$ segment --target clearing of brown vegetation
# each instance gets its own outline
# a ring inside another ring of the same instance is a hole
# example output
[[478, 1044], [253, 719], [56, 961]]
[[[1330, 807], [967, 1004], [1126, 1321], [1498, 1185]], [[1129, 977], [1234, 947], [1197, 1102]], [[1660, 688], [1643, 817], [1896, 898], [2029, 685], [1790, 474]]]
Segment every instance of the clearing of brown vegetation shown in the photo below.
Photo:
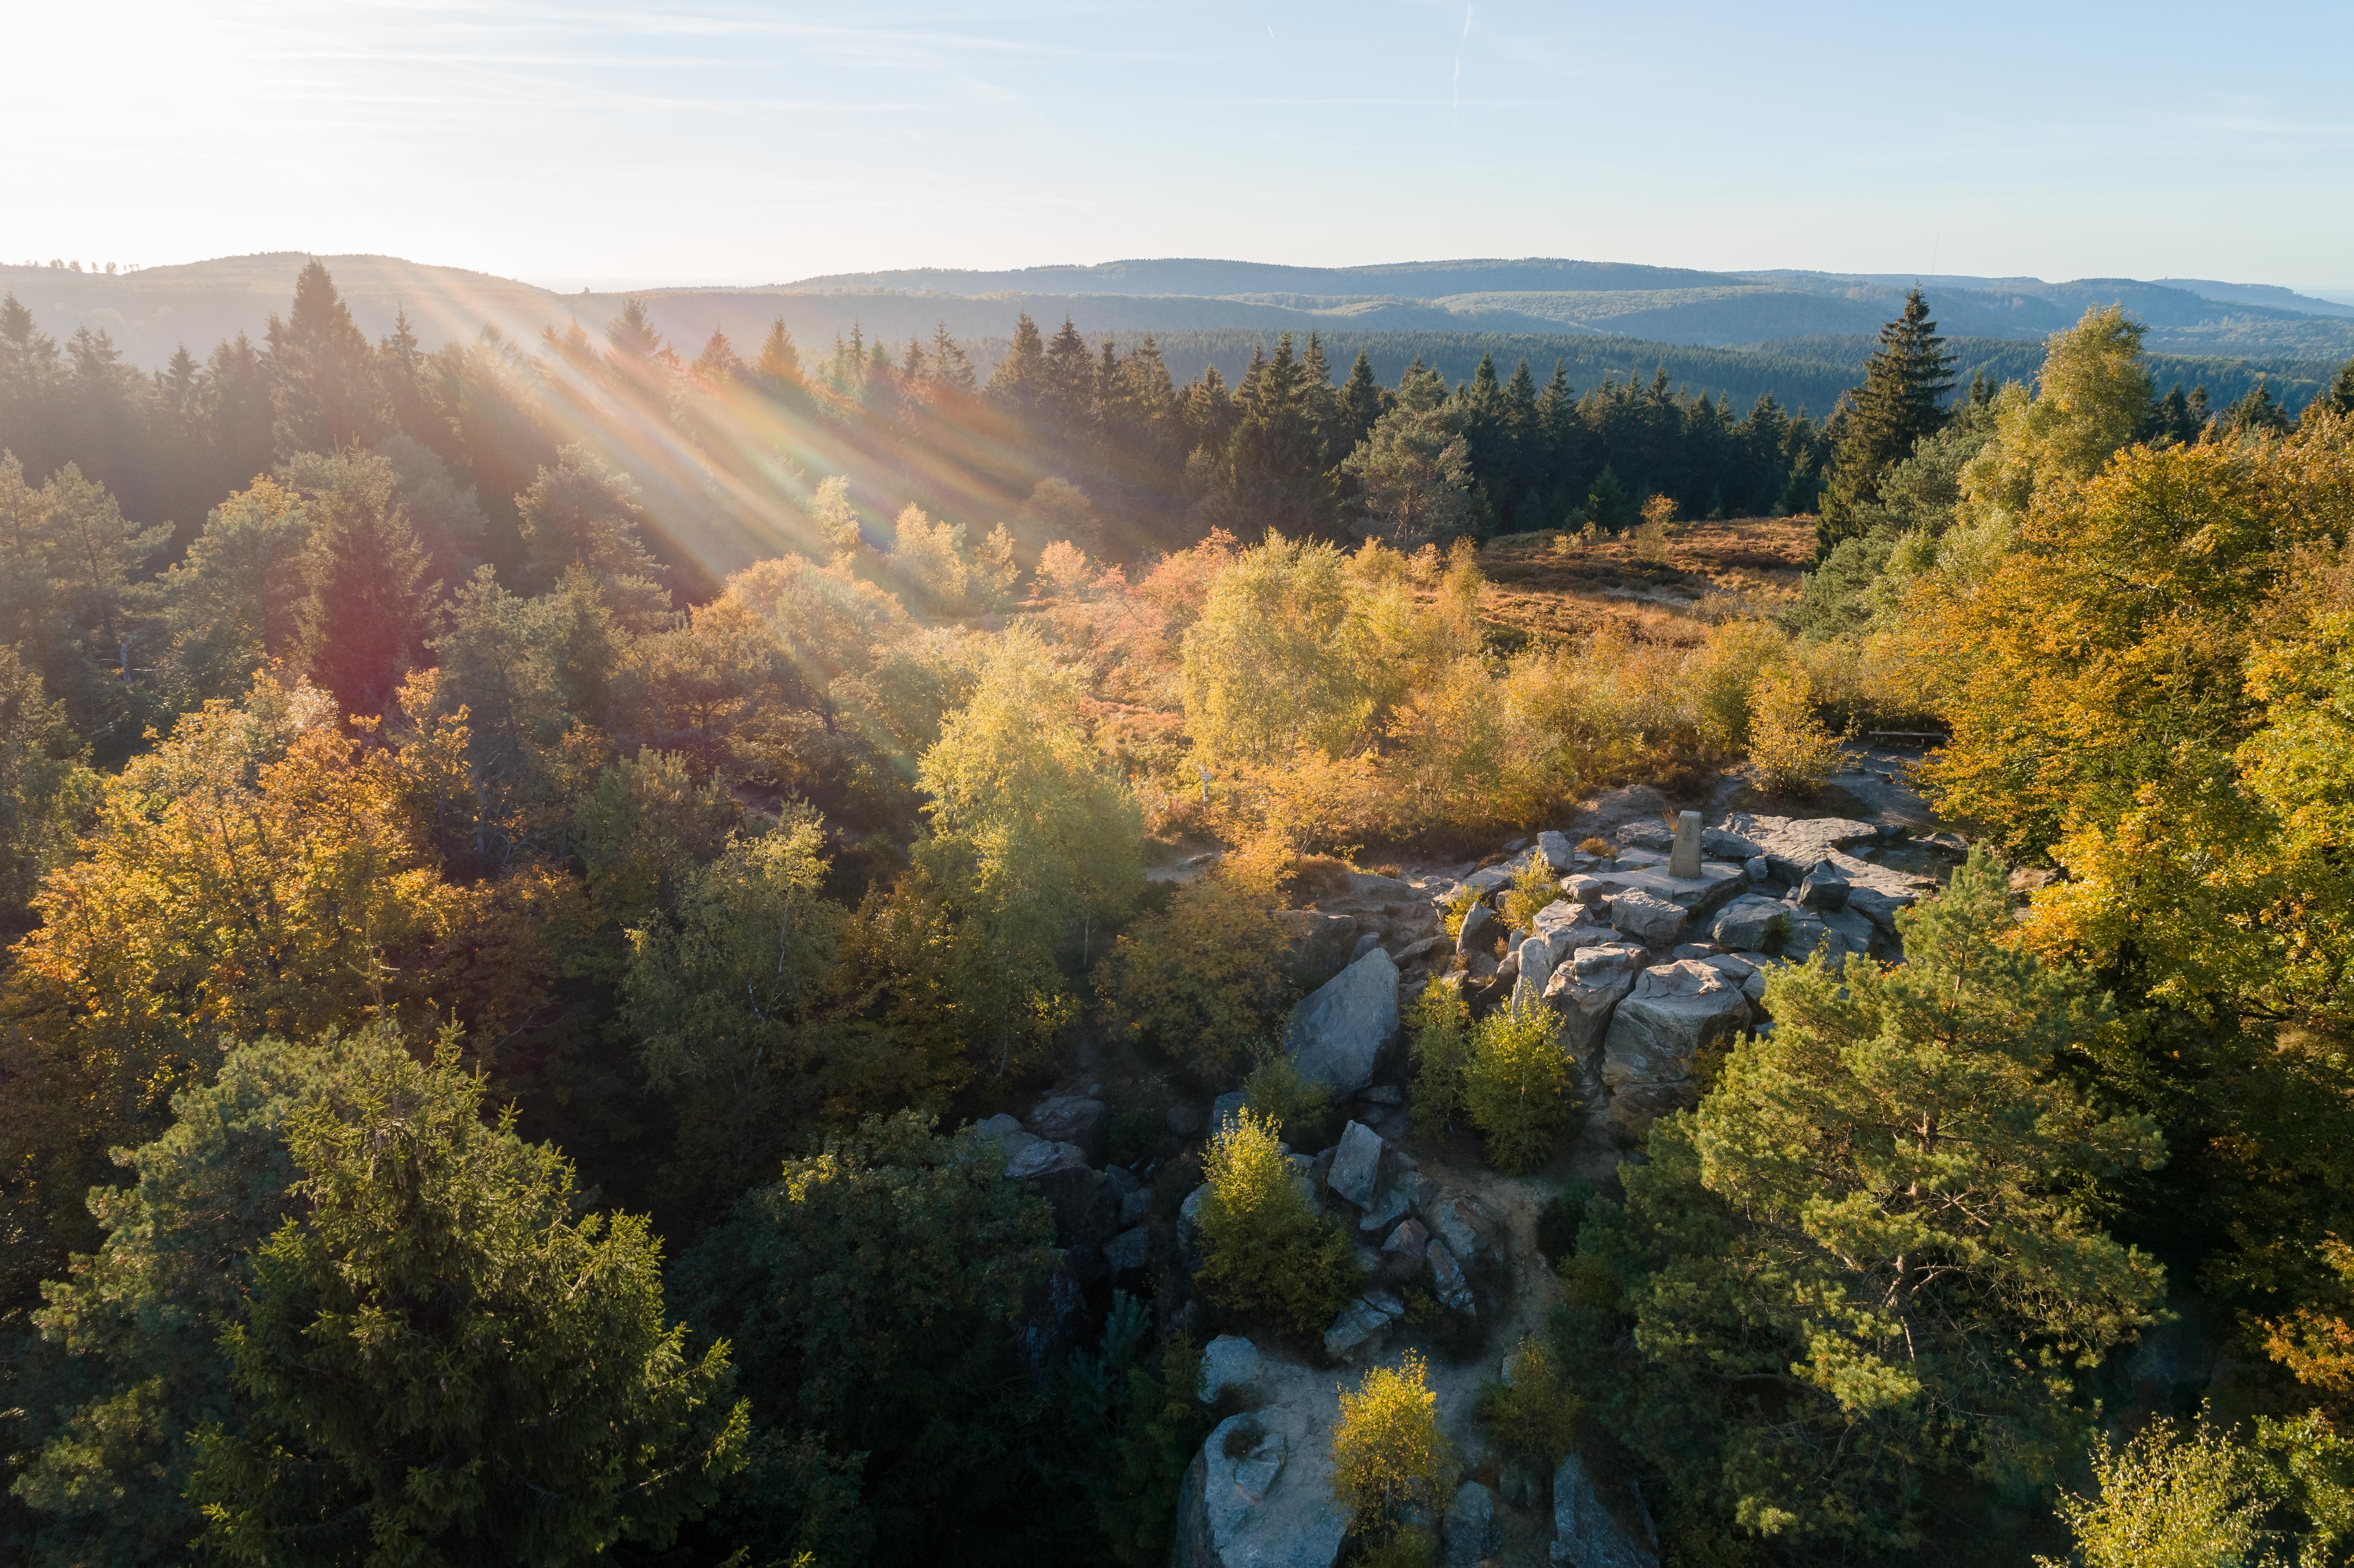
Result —
[[1816, 546], [1815, 519], [1805, 515], [1685, 524], [1671, 530], [1661, 559], [1647, 559], [1634, 536], [1620, 534], [1587, 543], [1575, 535], [1553, 533], [1516, 535], [1492, 542], [1479, 552], [1479, 567], [1489, 581], [1479, 601], [1483, 618], [1500, 630], [1528, 641], [1576, 639], [1613, 622], [1634, 640], [1676, 645], [1698, 644], [1709, 624], [1770, 612], [1795, 599]]

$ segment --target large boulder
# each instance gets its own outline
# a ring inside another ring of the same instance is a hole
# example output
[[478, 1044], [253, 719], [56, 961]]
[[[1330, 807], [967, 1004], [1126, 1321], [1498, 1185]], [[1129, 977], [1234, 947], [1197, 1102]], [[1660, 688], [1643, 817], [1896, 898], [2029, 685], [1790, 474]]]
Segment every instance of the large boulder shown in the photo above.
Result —
[[1889, 937], [1896, 936], [1895, 915], [1916, 902], [1916, 895], [1910, 894], [1895, 895], [1872, 887], [1855, 885], [1850, 882], [1846, 906], [1848, 910], [1860, 913]]
[[1633, 1499], [1634, 1529], [1622, 1522], [1605, 1503], [1579, 1456], [1573, 1454], [1562, 1462], [1553, 1478], [1553, 1539], [1547, 1552], [1552, 1568], [1658, 1568], [1659, 1560], [1654, 1534], [1638, 1498]]
[[1372, 1207], [1380, 1181], [1384, 1139], [1363, 1125], [1352, 1119], [1344, 1129], [1326, 1180], [1328, 1188], [1362, 1210]]
[[1331, 1568], [1337, 1562], [1347, 1532], [1348, 1516], [1331, 1506], [1329, 1446], [1281, 1428], [1279, 1412], [1236, 1414], [1212, 1430], [1190, 1467], [1180, 1494], [1176, 1535], [1170, 1560], [1172, 1568]]
[[1542, 999], [1564, 1018], [1560, 1039], [1565, 1052], [1583, 1065], [1591, 1065], [1614, 1008], [1631, 988], [1646, 959], [1643, 948], [1630, 944], [1616, 943], [1578, 948], [1567, 965], [1555, 969]]
[[1204, 1349], [1198, 1377], [1197, 1396], [1202, 1403], [1214, 1403], [1229, 1388], [1246, 1395], [1257, 1393], [1265, 1367], [1258, 1348], [1247, 1338], [1233, 1335], [1219, 1335]]
[[1459, 926], [1457, 938], [1457, 950], [1462, 954], [1487, 953], [1497, 938], [1502, 935], [1502, 920], [1490, 906], [1483, 902], [1469, 906]]
[[1704, 1050], [1735, 1035], [1751, 1020], [1749, 1002], [1736, 981], [1702, 960], [1685, 959], [1647, 968], [1615, 1010], [1604, 1041], [1602, 1079], [1611, 1093], [1610, 1118], [1615, 1126], [1638, 1132], [1660, 1114], [1697, 1103], [1694, 1060]]
[[1106, 1150], [1108, 1117], [1105, 1102], [1089, 1097], [1055, 1096], [1037, 1104], [1028, 1119], [1028, 1129], [1043, 1139], [1077, 1146], [1091, 1162], [1103, 1159]]
[[1405, 1308], [1400, 1298], [1386, 1290], [1377, 1288], [1369, 1290], [1343, 1308], [1322, 1339], [1325, 1354], [1337, 1361], [1348, 1359], [1379, 1342], [1391, 1325], [1402, 1319]]
[[1844, 909], [1851, 888], [1849, 881], [1831, 862], [1823, 859], [1808, 870], [1797, 887], [1794, 899], [1802, 906], [1820, 912]]
[[1287, 941], [1286, 974], [1301, 991], [1311, 991], [1326, 983], [1346, 967], [1359, 934], [1358, 923], [1352, 916], [1294, 909], [1277, 911], [1274, 917]]
[[1353, 1095], [1372, 1085], [1376, 1059], [1398, 1036], [1397, 969], [1385, 951], [1376, 949], [1353, 963], [1294, 1009], [1286, 1034], [1286, 1051], [1301, 1075], [1326, 1084], [1338, 1098]]
[[1479, 1482], [1463, 1481], [1444, 1517], [1443, 1527], [1446, 1568], [1477, 1568], [1500, 1547], [1500, 1541], [1497, 1524], [1495, 1493]]
[[1533, 851], [1555, 874], [1565, 874], [1573, 868], [1575, 852], [1568, 838], [1558, 831], [1540, 832], [1536, 838]]
[[1105, 1265], [1100, 1249], [1119, 1226], [1119, 1203], [1111, 1183], [1102, 1173], [1090, 1168], [1083, 1151], [1074, 1144], [1038, 1140], [1009, 1158], [1005, 1175], [1045, 1200], [1054, 1216], [1056, 1245], [1065, 1250], [1068, 1266], [1083, 1284], [1101, 1277]]
[[1782, 901], [1754, 894], [1736, 898], [1718, 913], [1710, 929], [1710, 940], [1718, 947], [1730, 949], [1768, 950], [1787, 932], [1793, 910]]

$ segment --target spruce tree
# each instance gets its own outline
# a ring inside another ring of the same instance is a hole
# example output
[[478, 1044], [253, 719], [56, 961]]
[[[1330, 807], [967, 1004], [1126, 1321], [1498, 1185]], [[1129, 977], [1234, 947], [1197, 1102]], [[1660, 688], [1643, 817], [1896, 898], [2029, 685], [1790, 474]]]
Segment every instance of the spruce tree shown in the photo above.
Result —
[[1341, 432], [1347, 448], [1352, 449], [1369, 433], [1384, 410], [1383, 390], [1373, 374], [1368, 352], [1361, 348], [1339, 397], [1339, 418]]
[[270, 316], [267, 334], [277, 449], [283, 456], [302, 451], [333, 452], [369, 442], [383, 424], [383, 391], [377, 376], [375, 351], [355, 323], [324, 266], [314, 259], [300, 274], [287, 317]]
[[1840, 539], [1864, 532], [1885, 472], [1910, 455], [1916, 441], [1942, 427], [1946, 418], [1942, 400], [1952, 387], [1953, 356], [1937, 333], [1921, 289], [1909, 291], [1901, 316], [1882, 327], [1878, 345], [1867, 364], [1864, 383], [1850, 393], [1848, 414], [1822, 502], [1818, 549], [1824, 554]]

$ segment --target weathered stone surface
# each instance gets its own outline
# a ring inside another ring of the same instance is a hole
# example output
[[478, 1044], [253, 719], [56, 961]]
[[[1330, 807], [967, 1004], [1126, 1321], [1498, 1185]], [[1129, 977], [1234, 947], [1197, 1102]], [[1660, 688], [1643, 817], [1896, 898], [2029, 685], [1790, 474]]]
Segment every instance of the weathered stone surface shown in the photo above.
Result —
[[1575, 850], [1566, 836], [1557, 831], [1543, 831], [1537, 835], [1535, 848], [1537, 853], [1552, 870], [1558, 874], [1572, 870]]
[[1204, 1350], [1197, 1385], [1197, 1396], [1202, 1403], [1212, 1403], [1230, 1388], [1246, 1395], [1256, 1391], [1263, 1375], [1264, 1364], [1258, 1349], [1247, 1337], [1223, 1335], [1214, 1338]]
[[1543, 1000], [1564, 1017], [1561, 1039], [1564, 1052], [1582, 1064], [1589, 1064], [1599, 1045], [1614, 1007], [1631, 988], [1646, 959], [1642, 948], [1630, 944], [1614, 943], [1578, 948], [1568, 964], [1554, 970]]
[[1861, 915], [1851, 908], [1819, 911], [1819, 916], [1826, 927], [1839, 932], [1845, 941], [1849, 951], [1859, 953], [1870, 952], [1877, 934], [1877, 927]]
[[1703, 853], [1709, 858], [1742, 862], [1762, 855], [1763, 851], [1756, 843], [1741, 834], [1721, 828], [1708, 828], [1703, 831], [1702, 841]]
[[1853, 887], [1870, 887], [1893, 896], [1914, 895], [1936, 885], [1936, 879], [1882, 866], [1844, 852], [1850, 847], [1902, 837], [1902, 824], [1882, 827], [1846, 818], [1797, 819], [1752, 816], [1737, 812], [1726, 820], [1725, 827], [1755, 841], [1781, 879], [1795, 885], [1819, 862], [1828, 860]]
[[1642, 820], [1620, 824], [1612, 834], [1621, 847], [1649, 850], [1664, 854], [1670, 851], [1673, 841], [1673, 832], [1661, 821], [1654, 820]]
[[1796, 900], [1803, 906], [1821, 911], [1840, 910], [1845, 906], [1850, 892], [1850, 883], [1829, 861], [1824, 860], [1815, 863], [1802, 879], [1796, 891]]
[[1895, 915], [1917, 901], [1912, 894], [1895, 895], [1872, 887], [1851, 885], [1847, 900], [1847, 909], [1864, 915], [1876, 927], [1893, 938], [1896, 933]]
[[1235, 1120], [1246, 1103], [1246, 1097], [1239, 1090], [1217, 1096], [1213, 1103], [1211, 1127], [1212, 1136], [1218, 1136]]
[[1287, 942], [1285, 967], [1288, 977], [1303, 991], [1311, 991], [1325, 983], [1345, 968], [1360, 930], [1353, 916], [1296, 909], [1276, 911], [1274, 917]]
[[1271, 1425], [1281, 1414], [1269, 1412], [1236, 1415], [1212, 1431], [1190, 1467], [1182, 1491], [1171, 1568], [1333, 1568], [1346, 1535], [1347, 1516], [1331, 1506], [1330, 1451], [1302, 1433], [1296, 1438]]
[[1481, 1561], [1497, 1550], [1500, 1542], [1495, 1516], [1496, 1499], [1493, 1491], [1474, 1480], [1462, 1483], [1444, 1517], [1443, 1530], [1446, 1568], [1479, 1568]]
[[1181, 1205], [1178, 1230], [1181, 1264], [1189, 1275], [1199, 1271], [1204, 1264], [1198, 1217], [1201, 1207], [1206, 1197], [1207, 1186], [1204, 1183], [1193, 1190]]
[[1384, 1335], [1390, 1325], [1404, 1316], [1404, 1305], [1396, 1296], [1382, 1289], [1366, 1292], [1343, 1308], [1322, 1340], [1325, 1352], [1335, 1359], [1345, 1359], [1364, 1349]]
[[1141, 1273], [1150, 1258], [1149, 1228], [1140, 1224], [1118, 1233], [1103, 1244], [1103, 1257], [1107, 1270], [1113, 1277]]
[[[1566, 955], [1569, 950], [1566, 929], [1556, 927], [1545, 932], [1532, 935], [1522, 940], [1516, 950], [1518, 960], [1518, 978], [1533, 988], [1540, 996], [1558, 957]], [[1557, 938], [1561, 944], [1557, 951], [1554, 945]]]
[[1462, 879], [1462, 885], [1472, 888], [1477, 895], [1482, 899], [1511, 883], [1515, 869], [1508, 863], [1489, 867], [1473, 872]]
[[1059, 1171], [1087, 1170], [1089, 1163], [1084, 1151], [1076, 1145], [1043, 1139], [1034, 1139], [1007, 1159], [1006, 1176], [1011, 1180], [1030, 1180]]
[[1702, 826], [1701, 813], [1695, 810], [1686, 810], [1680, 813], [1672, 837], [1669, 863], [1669, 874], [1679, 880], [1696, 880], [1700, 875], [1702, 859]]
[[1364, 1209], [1359, 1226], [1360, 1232], [1370, 1234], [1380, 1234], [1388, 1230], [1405, 1217], [1409, 1206], [1404, 1195], [1394, 1189], [1385, 1188], [1378, 1192], [1373, 1202]]
[[1491, 907], [1483, 902], [1472, 905], [1465, 914], [1457, 936], [1457, 951], [1464, 953], [1487, 952], [1503, 931], [1501, 919]]
[[1592, 905], [1606, 901], [1611, 890], [1602, 876], [1589, 874], [1570, 875], [1563, 883], [1563, 890], [1572, 902], [1582, 905]]
[[1352, 1119], [1345, 1127], [1326, 1180], [1329, 1189], [1362, 1209], [1372, 1204], [1379, 1182], [1384, 1140], [1370, 1128]]
[[1476, 1313], [1476, 1299], [1460, 1266], [1451, 1250], [1443, 1240], [1433, 1240], [1427, 1245], [1426, 1258], [1432, 1271], [1436, 1293], [1440, 1302], [1452, 1309], [1469, 1314]]
[[1435, 959], [1454, 950], [1456, 939], [1442, 932], [1420, 938], [1401, 948], [1394, 956], [1394, 960], [1401, 969], [1415, 963]]
[[1426, 1254], [1428, 1234], [1425, 1226], [1417, 1220], [1407, 1218], [1399, 1223], [1392, 1232], [1381, 1249], [1384, 1254], [1395, 1255], [1412, 1262], [1420, 1262]]
[[1692, 1062], [1700, 1051], [1734, 1033], [1749, 1022], [1750, 1008], [1742, 990], [1723, 972], [1700, 960], [1682, 960], [1647, 968], [1615, 1011], [1603, 1046], [1602, 1081], [1612, 1092], [1611, 1118], [1615, 1125], [1638, 1130], [1659, 1114], [1697, 1101]]
[[1108, 1110], [1101, 1099], [1076, 1096], [1056, 1096], [1039, 1102], [1028, 1118], [1028, 1129], [1045, 1140], [1073, 1144], [1082, 1150], [1091, 1162], [1104, 1158], [1108, 1123]]
[[1376, 1058], [1398, 1035], [1397, 969], [1385, 952], [1376, 949], [1355, 962], [1297, 1007], [1287, 1030], [1286, 1050], [1301, 1074], [1324, 1083], [1338, 1096], [1352, 1095], [1371, 1084]]
[[1721, 948], [1765, 949], [1774, 945], [1788, 929], [1792, 910], [1782, 901], [1754, 894], [1738, 897], [1719, 912], [1710, 928], [1711, 940]]
[[1770, 880], [1771, 872], [1768, 858], [1761, 854], [1748, 859], [1744, 863], [1744, 872], [1749, 881], [1754, 885], [1762, 885]]
[[[1765, 990], [1765, 970], [1760, 962], [1738, 954], [1717, 954], [1701, 960], [1724, 974], [1737, 985], [1754, 1006], [1763, 1001]], [[1765, 963], [1772, 962], [1756, 955]]]
[[1476, 1200], [1465, 1193], [1450, 1192], [1443, 1194], [1423, 1210], [1423, 1217], [1436, 1243], [1444, 1243], [1459, 1261], [1474, 1258], [1486, 1249], [1495, 1230], [1494, 1220]]
[[1564, 1460], [1553, 1477], [1553, 1540], [1549, 1548], [1549, 1563], [1555, 1568], [1658, 1568], [1658, 1555], [1649, 1520], [1638, 1519], [1637, 1530], [1629, 1530], [1604, 1503], [1579, 1456], [1573, 1454]]
[[1643, 891], [1630, 890], [1615, 894], [1611, 900], [1611, 923], [1619, 932], [1649, 945], [1669, 942], [1681, 931], [1689, 915], [1683, 906], [1659, 898]]
[[1163, 1124], [1171, 1133], [1182, 1138], [1190, 1138], [1200, 1131], [1204, 1124], [1204, 1115], [1201, 1106], [1193, 1102], [1180, 1102], [1172, 1106], [1163, 1117]]

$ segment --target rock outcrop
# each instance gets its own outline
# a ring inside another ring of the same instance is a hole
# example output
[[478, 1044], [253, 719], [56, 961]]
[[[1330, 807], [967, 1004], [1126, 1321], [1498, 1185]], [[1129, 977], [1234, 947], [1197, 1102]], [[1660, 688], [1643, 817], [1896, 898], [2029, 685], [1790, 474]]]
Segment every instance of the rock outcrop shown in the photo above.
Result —
[[1397, 968], [1386, 952], [1377, 948], [1351, 965], [1295, 1008], [1287, 1033], [1285, 1049], [1302, 1075], [1326, 1084], [1338, 1098], [1353, 1095], [1372, 1085], [1376, 1059], [1398, 1036]]
[[1544, 1003], [1563, 1016], [1561, 1042], [1566, 1053], [1592, 1074], [1603, 1036], [1617, 1002], [1631, 990], [1647, 957], [1639, 945], [1615, 943], [1578, 948], [1567, 965], [1555, 969], [1542, 997]]
[[1578, 1454], [1565, 1457], [1553, 1477], [1553, 1538], [1547, 1554], [1553, 1568], [1659, 1568], [1655, 1535], [1637, 1499], [1635, 1529], [1628, 1528], [1605, 1504]]
[[1303, 991], [1314, 991], [1345, 969], [1360, 933], [1357, 921], [1347, 914], [1329, 914], [1310, 909], [1277, 910], [1274, 919], [1287, 940], [1286, 976]]
[[1331, 1503], [1331, 1457], [1326, 1443], [1280, 1425], [1288, 1412], [1270, 1411], [1233, 1416], [1214, 1428], [1192, 1463], [1181, 1492], [1177, 1531], [1171, 1556], [1172, 1568], [1333, 1568], [1346, 1535], [1347, 1518]]
[[1610, 1119], [1615, 1126], [1638, 1133], [1659, 1115], [1697, 1103], [1694, 1060], [1702, 1050], [1727, 1040], [1748, 1023], [1752, 1012], [1741, 987], [1720, 970], [1694, 959], [1646, 968], [1616, 1009], [1604, 1039], [1601, 1077], [1611, 1093]]

